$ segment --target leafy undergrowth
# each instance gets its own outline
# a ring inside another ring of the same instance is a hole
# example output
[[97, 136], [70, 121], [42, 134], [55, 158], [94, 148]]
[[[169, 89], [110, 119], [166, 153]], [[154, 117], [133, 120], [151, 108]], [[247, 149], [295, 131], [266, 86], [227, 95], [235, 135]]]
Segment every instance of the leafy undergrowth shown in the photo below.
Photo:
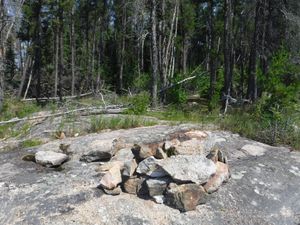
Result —
[[0, 115], [0, 120], [2, 121], [11, 119], [16, 117], [21, 118], [31, 115], [31, 114], [36, 112], [41, 111], [41, 107], [36, 104], [37, 103], [25, 102], [19, 101], [15, 99], [6, 99], [3, 106], [3, 109]]
[[272, 120], [262, 117], [256, 117], [252, 114], [246, 112], [238, 111], [233, 113], [229, 114], [224, 118], [219, 121], [221, 129], [228, 130], [241, 135], [248, 138], [261, 142], [272, 145], [278, 145], [291, 146], [293, 149], [300, 150], [300, 128], [297, 123], [292, 120], [290, 116], [287, 116], [279, 120]]
[[146, 126], [153, 126], [157, 124], [157, 122], [146, 119], [141, 117], [131, 116], [120, 117], [120, 116], [108, 118], [106, 117], [101, 116], [99, 117], [93, 117], [91, 120], [91, 127], [89, 131], [89, 132], [93, 133], [94, 132], [99, 132], [103, 130], [109, 129], [113, 130], [120, 129], [126, 129], [139, 127]]
[[161, 120], [169, 121], [174, 122], [182, 122], [180, 123], [189, 122], [205, 124], [214, 123], [218, 120], [219, 116], [216, 112], [212, 113], [208, 113], [207, 110], [203, 109], [202, 106], [198, 106], [193, 108], [182, 106], [183, 107], [170, 106], [163, 110], [147, 112], [146, 115], [155, 117]]
[[287, 114], [278, 118], [272, 118], [257, 114], [253, 109], [255, 107], [251, 107], [250, 110], [240, 109], [233, 109], [225, 116], [220, 116], [219, 111], [209, 112], [201, 106], [194, 108], [187, 108], [183, 107], [179, 108], [173, 107], [169, 107], [162, 111], [158, 111], [148, 112], [147, 115], [155, 117], [161, 120], [183, 122], [191, 122], [203, 124], [213, 124], [220, 127], [221, 129], [237, 133], [244, 137], [275, 146], [283, 145], [292, 147], [293, 149], [300, 150], [300, 121], [296, 119], [298, 116], [291, 114]]

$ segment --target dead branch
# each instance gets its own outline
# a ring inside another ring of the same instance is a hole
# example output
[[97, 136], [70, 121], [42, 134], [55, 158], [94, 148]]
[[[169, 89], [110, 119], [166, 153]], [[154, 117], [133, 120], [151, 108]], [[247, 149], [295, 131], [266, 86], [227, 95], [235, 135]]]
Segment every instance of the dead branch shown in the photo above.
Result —
[[9, 124], [14, 123], [32, 120], [45, 119], [51, 117], [55, 117], [62, 116], [75, 113], [81, 113], [81, 115], [85, 116], [89, 115], [106, 114], [118, 114], [122, 113], [127, 109], [122, 105], [112, 105], [104, 108], [102, 107], [93, 107], [83, 108], [61, 112], [51, 114], [40, 116], [29, 117], [19, 118], [14, 118], [10, 120], [6, 121], [1, 121], [0, 124], [1, 125]]
[[185, 83], [194, 79], [207, 73], [208, 72], [203, 72], [199, 74], [195, 75], [192, 74], [194, 74], [199, 68], [198, 66], [190, 75], [193, 75], [193, 76], [191, 76], [180, 81], [172, 84], [169, 86], [160, 90], [159, 93], [162, 93], [169, 89], [170, 89], [178, 85]]
[[[67, 96], [63, 97], [64, 100], [68, 99], [72, 99], [84, 97], [89, 96], [93, 94], [93, 92], [88, 92], [90, 93], [85, 93], [80, 95], [72, 96]], [[45, 97], [43, 98], [39, 98], [38, 100], [42, 101], [53, 100], [57, 101], [61, 99], [58, 97]], [[22, 99], [21, 101], [34, 101], [38, 99], [35, 98], [30, 98], [26, 99]]]

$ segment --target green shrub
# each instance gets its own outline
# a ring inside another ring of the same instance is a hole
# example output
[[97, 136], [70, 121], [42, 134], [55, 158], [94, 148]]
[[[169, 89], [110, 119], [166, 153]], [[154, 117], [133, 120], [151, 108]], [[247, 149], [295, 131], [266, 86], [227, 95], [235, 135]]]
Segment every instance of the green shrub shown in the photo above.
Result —
[[139, 75], [137, 74], [136, 73], [135, 79], [133, 80], [133, 84], [132, 86], [137, 90], [135, 91], [139, 91], [148, 90], [150, 86], [150, 80], [151, 82], [150, 77], [152, 77], [148, 74], [144, 73]]
[[127, 113], [132, 114], [139, 115], [144, 114], [147, 110], [150, 104], [150, 97], [148, 93], [146, 92], [141, 92], [141, 93], [134, 96], [129, 100], [131, 106], [130, 107], [127, 112]]
[[[167, 90], [166, 94], [167, 100], [167, 102], [174, 104], [182, 104], [186, 103], [188, 95], [185, 89], [182, 85], [177, 85]], [[184, 79], [184, 76], [181, 74], [176, 74], [172, 80], [171, 84], [172, 83], [176, 83]]]

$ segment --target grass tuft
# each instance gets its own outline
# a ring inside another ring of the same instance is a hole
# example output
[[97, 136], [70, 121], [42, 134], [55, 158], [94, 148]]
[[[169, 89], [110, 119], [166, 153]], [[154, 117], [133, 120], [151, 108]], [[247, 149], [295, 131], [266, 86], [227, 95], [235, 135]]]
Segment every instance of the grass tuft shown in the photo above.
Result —
[[23, 141], [21, 145], [22, 148], [28, 148], [38, 146], [44, 143], [40, 140], [36, 139], [29, 139], [24, 141]]
[[99, 132], [103, 130], [109, 129], [113, 130], [120, 129], [126, 129], [138, 127], [147, 126], [153, 126], [157, 124], [156, 122], [149, 120], [140, 118], [135, 116], [113, 117], [110, 118], [101, 116], [99, 117], [93, 117], [91, 120], [91, 126], [89, 132]]

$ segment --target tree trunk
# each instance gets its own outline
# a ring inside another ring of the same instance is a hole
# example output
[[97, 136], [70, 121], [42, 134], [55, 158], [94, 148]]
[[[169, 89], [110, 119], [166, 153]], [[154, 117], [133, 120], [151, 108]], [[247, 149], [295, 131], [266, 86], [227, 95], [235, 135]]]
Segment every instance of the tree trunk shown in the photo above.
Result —
[[58, 80], [58, 72], [59, 56], [59, 30], [58, 27], [55, 35], [55, 73], [54, 90], [54, 97], [57, 97]]
[[121, 34], [120, 53], [119, 68], [118, 85], [118, 93], [121, 94], [123, 89], [123, 77], [124, 69], [125, 51], [125, 46], [126, 28], [126, 4], [125, 0], [122, 0], [122, 5], [123, 11], [122, 9], [121, 27], [122, 25], [121, 32], [122, 32]]
[[156, 16], [157, 10], [157, 4], [156, 0], [153, 0], [151, 1], [152, 5], [151, 15], [152, 31], [152, 86], [151, 91], [152, 101], [152, 105], [153, 107], [157, 107], [157, 88], [158, 68], [158, 57], [157, 38], [157, 20]]
[[214, 30], [213, 19], [214, 13], [214, 9], [213, 0], [209, 0], [208, 3], [208, 28], [208, 59], [209, 63], [210, 81], [210, 90], [209, 97], [211, 101], [215, 93], [216, 79], [216, 75], [215, 56], [215, 48], [214, 43], [215, 45]]
[[4, 49], [4, 42], [5, 35], [3, 31], [4, 31], [5, 26], [5, 22], [4, 17], [5, 17], [4, 6], [4, 0], [0, 0], [0, 112], [2, 111], [4, 98], [4, 85], [3, 81], [4, 73], [4, 54], [5, 56]]
[[256, 6], [255, 23], [252, 41], [251, 46], [249, 62], [248, 77], [248, 83], [247, 98], [253, 101], [255, 101], [257, 98], [257, 83], [256, 70], [257, 50], [259, 26], [259, 13], [261, 5], [261, 0], [257, 0], [256, 2]]
[[71, 95], [74, 96], [75, 94], [75, 20], [75, 3], [73, 7], [72, 6], [71, 21], [71, 30], [70, 34], [71, 50], [71, 71], [72, 75], [71, 88]]
[[268, 70], [267, 56], [266, 49], [266, 39], [267, 31], [268, 13], [268, 0], [263, 0], [263, 6], [261, 10], [262, 10], [262, 27], [261, 44], [261, 55], [260, 53], [261, 68], [263, 75], [266, 75]]
[[24, 66], [22, 72], [22, 77], [21, 82], [18, 93], [18, 98], [20, 99], [22, 96], [22, 94], [24, 87], [26, 79], [27, 71], [28, 73], [28, 68], [30, 68], [31, 64], [31, 57], [28, 53], [27, 56], [28, 57], [26, 57]]
[[64, 23], [63, 19], [63, 15], [64, 11], [62, 7], [63, 6], [60, 6], [59, 19], [59, 55], [58, 74], [58, 81], [59, 97], [61, 102], [63, 99], [63, 89], [62, 91], [63, 84], [64, 68], [64, 27], [63, 23]]
[[[231, 67], [232, 63], [232, 12], [232, 0], [225, 0], [224, 5], [224, 14], [225, 18], [224, 19], [224, 52], [224, 81], [223, 94], [226, 96], [230, 95], [230, 91], [232, 79]], [[225, 105], [222, 106], [225, 107]]]
[[41, 48], [42, 50], [41, 35], [41, 14], [42, 4], [42, 0], [39, 0], [35, 3], [36, 5], [34, 12], [35, 25], [34, 36], [34, 62], [32, 76], [35, 81], [36, 79], [35, 91], [36, 93], [35, 96], [38, 104], [39, 102], [40, 104], [39, 99], [41, 96], [41, 79], [42, 55]]

